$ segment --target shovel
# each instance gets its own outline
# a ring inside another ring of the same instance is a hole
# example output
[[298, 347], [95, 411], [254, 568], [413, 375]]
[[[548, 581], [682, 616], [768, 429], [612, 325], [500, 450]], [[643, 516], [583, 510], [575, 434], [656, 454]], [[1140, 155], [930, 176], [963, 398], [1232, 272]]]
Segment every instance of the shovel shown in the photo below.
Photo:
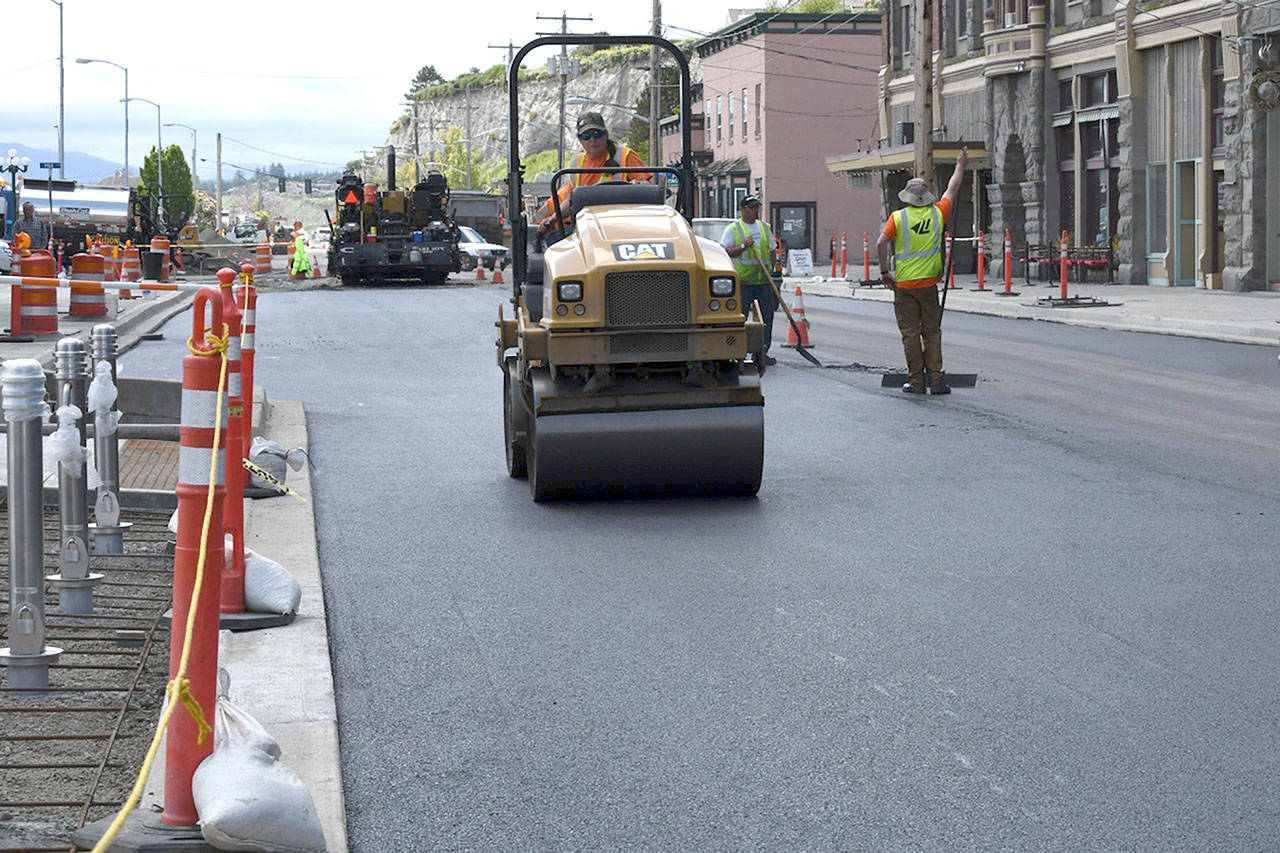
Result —
[[[948, 385], [954, 388], [971, 388], [976, 387], [977, 373], [944, 373]], [[940, 303], [940, 322], [945, 313], [945, 307], [948, 290], [947, 284], [953, 264], [955, 243], [952, 242], [952, 251], [948, 253], [947, 260], [941, 281], [942, 287], [942, 295]], [[900, 386], [909, 381], [909, 375], [905, 372], [888, 372], [882, 375], [881, 387], [893, 387]]]
[[805, 359], [815, 366], [822, 367], [821, 362], [814, 356], [798, 343], [803, 337], [799, 328], [790, 310], [782, 296], [777, 282], [769, 271], [769, 266], [761, 255], [758, 244], [753, 242], [752, 249], [757, 259], [767, 276], [780, 306], [783, 310], [795, 334], [797, 342], [795, 349]]

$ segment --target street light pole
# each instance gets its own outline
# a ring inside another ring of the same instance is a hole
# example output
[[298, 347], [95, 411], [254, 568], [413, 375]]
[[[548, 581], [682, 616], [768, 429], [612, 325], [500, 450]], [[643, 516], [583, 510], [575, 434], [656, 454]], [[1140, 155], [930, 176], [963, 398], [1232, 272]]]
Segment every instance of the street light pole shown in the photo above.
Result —
[[59, 100], [58, 147], [59, 179], [65, 179], [65, 159], [64, 140], [65, 118], [65, 70], [63, 46], [63, 2], [59, 0], [50, 0], [59, 8]]
[[129, 115], [128, 68], [110, 60], [86, 58], [77, 58], [76, 63], [85, 64], [97, 62], [112, 65], [122, 70], [124, 74], [124, 164], [125, 188], [130, 190], [131, 182], [129, 164]]
[[139, 101], [150, 104], [157, 109], [157, 168], [158, 172], [157, 189], [157, 224], [163, 231], [163, 215], [164, 203], [163, 198], [164, 194], [163, 185], [163, 156], [161, 110], [160, 104], [145, 98], [132, 97], [125, 100], [126, 105], [129, 101]]
[[193, 139], [192, 152], [192, 163], [191, 172], [193, 184], [193, 188], [199, 186], [197, 171], [197, 132], [195, 128], [183, 123], [167, 123], [163, 126], [174, 126], [186, 128], [191, 131]]

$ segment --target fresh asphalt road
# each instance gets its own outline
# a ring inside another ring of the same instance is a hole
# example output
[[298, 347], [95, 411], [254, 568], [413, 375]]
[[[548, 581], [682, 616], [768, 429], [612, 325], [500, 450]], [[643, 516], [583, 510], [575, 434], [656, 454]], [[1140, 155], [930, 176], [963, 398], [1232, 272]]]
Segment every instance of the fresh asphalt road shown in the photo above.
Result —
[[[494, 288], [334, 290], [263, 294], [258, 305], [258, 380], [272, 398], [305, 400], [311, 432], [321, 556], [330, 625], [352, 849], [361, 850], [561, 848], [1274, 848], [1280, 845], [1278, 552], [1280, 500], [1275, 353], [1270, 349], [957, 315], [946, 318], [949, 368], [982, 372], [979, 387], [943, 398], [907, 398], [856, 367], [813, 370], [790, 353], [766, 377], [766, 472], [759, 498], [535, 505], [502, 466], [500, 390], [491, 327], [504, 291]], [[889, 306], [812, 299], [808, 305], [821, 357], [830, 364], [899, 365]], [[125, 358], [128, 375], [149, 373], [160, 352], [178, 358], [174, 342], [143, 345]], [[167, 337], [190, 333], [176, 320]]]

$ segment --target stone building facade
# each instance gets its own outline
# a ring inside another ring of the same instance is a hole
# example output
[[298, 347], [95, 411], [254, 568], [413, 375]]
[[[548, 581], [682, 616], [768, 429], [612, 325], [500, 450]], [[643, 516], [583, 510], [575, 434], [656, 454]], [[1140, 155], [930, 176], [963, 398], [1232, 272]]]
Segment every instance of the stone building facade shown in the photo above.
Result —
[[[938, 146], [968, 144], [976, 153], [980, 190], [961, 206], [972, 205], [972, 222], [997, 235], [1008, 229], [1016, 246], [1055, 243], [1064, 230], [1073, 245], [1113, 247], [1116, 282], [1252, 290], [1280, 288], [1280, 177], [1267, 177], [1280, 171], [1280, 109], [1270, 111], [1249, 95], [1280, 69], [1280, 3], [1241, 4], [1227, 0], [1138, 3], [1112, 0], [958, 0], [930, 0], [935, 3], [933, 135]], [[891, 191], [908, 178], [912, 161], [891, 155], [903, 148], [904, 131], [913, 134], [914, 65], [911, 55], [914, 0], [891, 0], [882, 44], [880, 150], [827, 157], [832, 172], [882, 171], [887, 208], [895, 199]], [[945, 182], [947, 170], [940, 168], [934, 181]]]

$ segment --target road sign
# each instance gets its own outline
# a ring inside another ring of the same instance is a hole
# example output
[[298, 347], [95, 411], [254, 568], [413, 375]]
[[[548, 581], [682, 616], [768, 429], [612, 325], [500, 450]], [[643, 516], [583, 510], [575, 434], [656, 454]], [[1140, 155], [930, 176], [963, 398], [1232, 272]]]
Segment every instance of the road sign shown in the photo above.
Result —
[[57, 169], [61, 168], [61, 163], [56, 161], [51, 162], [39, 162], [39, 168], [48, 169]]

